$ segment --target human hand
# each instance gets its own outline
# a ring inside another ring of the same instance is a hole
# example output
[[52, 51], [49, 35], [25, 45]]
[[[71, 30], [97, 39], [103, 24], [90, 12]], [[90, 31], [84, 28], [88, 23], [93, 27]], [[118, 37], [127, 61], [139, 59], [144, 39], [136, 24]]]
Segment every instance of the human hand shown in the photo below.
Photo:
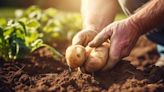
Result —
[[[87, 30], [83, 30], [81, 31], [73, 38], [72, 45], [71, 47], [75, 47], [79, 45], [83, 45], [85, 48], [86, 49], [85, 62], [84, 64], [79, 64], [82, 71], [85, 72], [91, 72], [89, 73], [93, 72], [98, 71], [102, 69], [106, 63], [108, 56], [109, 44], [105, 42], [105, 43], [100, 46], [96, 48], [91, 48], [86, 45], [95, 37], [97, 33], [96, 31]], [[74, 62], [79, 63], [78, 62], [78, 60], [80, 60], [79, 62], [82, 62], [81, 59], [78, 59], [77, 60], [78, 57], [75, 57], [76, 55], [74, 55], [74, 59], [75, 58], [77, 59], [75, 60], [77, 61], [70, 61], [70, 59], [68, 63], [70, 62]], [[76, 51], [73, 53], [76, 54]], [[79, 54], [82, 55], [84, 54]], [[73, 60], [72, 58], [71, 60]], [[72, 63], [74, 64], [76, 63]], [[67, 56], [67, 53], [66, 54]]]
[[92, 39], [93, 41], [93, 38], [97, 35], [97, 31], [84, 29], [83, 30], [77, 33], [74, 37], [72, 41], [72, 45], [79, 45], [86, 46]]
[[98, 34], [96, 36], [89, 44], [90, 47], [99, 47], [101, 44], [109, 39], [110, 39], [110, 45], [111, 43], [110, 47], [108, 60], [106, 66], [102, 69], [104, 70], [108, 70], [112, 68], [117, 64], [120, 59], [129, 55], [136, 42], [141, 34], [140, 32], [141, 32], [135, 23], [130, 19], [123, 19], [125, 20], [115, 22], [109, 25], [105, 28]]

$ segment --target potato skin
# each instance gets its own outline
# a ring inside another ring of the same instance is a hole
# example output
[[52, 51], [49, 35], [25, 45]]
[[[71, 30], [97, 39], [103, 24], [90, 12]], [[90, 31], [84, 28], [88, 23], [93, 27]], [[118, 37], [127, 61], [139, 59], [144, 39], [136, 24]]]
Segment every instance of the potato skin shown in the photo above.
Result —
[[84, 52], [86, 52], [84, 47], [80, 45], [73, 45], [69, 47], [68, 47], [66, 51], [66, 61], [69, 67], [74, 68], [76, 68], [82, 66], [85, 61], [86, 57], [86, 53]]
[[86, 53], [86, 58], [88, 58], [88, 57], [93, 49], [94, 48], [92, 48], [88, 46], [85, 47]]
[[101, 46], [93, 49], [88, 57], [86, 62], [85, 63], [84, 67], [87, 72], [92, 73], [90, 72], [95, 72], [100, 70], [104, 67], [106, 63], [108, 58], [108, 55], [109, 51], [108, 53], [109, 49], [109, 43], [106, 43], [106, 42]]

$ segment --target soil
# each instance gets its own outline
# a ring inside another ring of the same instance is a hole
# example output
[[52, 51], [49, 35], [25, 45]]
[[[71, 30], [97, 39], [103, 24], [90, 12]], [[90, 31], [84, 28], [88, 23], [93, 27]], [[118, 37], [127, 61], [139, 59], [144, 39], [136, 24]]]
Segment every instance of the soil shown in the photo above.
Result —
[[[49, 91], [60, 92], [80, 92], [78, 91], [85, 92], [108, 92], [106, 91], [113, 92], [164, 92], [164, 68], [160, 68], [153, 65], [157, 60], [159, 56], [155, 48], [155, 44], [142, 37], [141, 38], [136, 45], [129, 57], [125, 58], [118, 63], [112, 70], [104, 72], [98, 72], [91, 74], [86, 74], [81, 72], [77, 69], [70, 71], [67, 65], [62, 61], [56, 61], [52, 58], [52, 54], [45, 48], [41, 48], [29, 56], [25, 59], [19, 60], [15, 62], [5, 62], [2, 60], [0, 60], [0, 92], [10, 92], [14, 91], [27, 92], [45, 92]], [[63, 46], [66, 47], [61, 49], [64, 50], [68, 46]]]

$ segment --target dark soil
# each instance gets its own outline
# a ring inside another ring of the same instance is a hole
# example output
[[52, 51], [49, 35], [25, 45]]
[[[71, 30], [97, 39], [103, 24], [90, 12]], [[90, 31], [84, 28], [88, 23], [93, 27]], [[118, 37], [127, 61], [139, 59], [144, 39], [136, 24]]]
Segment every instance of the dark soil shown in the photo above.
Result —
[[164, 68], [160, 68], [153, 65], [155, 63], [159, 56], [157, 52], [156, 53], [155, 45], [152, 43], [146, 40], [142, 37], [136, 45], [130, 56], [124, 59], [117, 64], [111, 71], [103, 72], [97, 72], [93, 74], [89, 74], [81, 73], [80, 71], [76, 70], [69, 71], [68, 67], [66, 66], [65, 62], [59, 61], [55, 61], [52, 57], [51, 53], [49, 53], [47, 49], [43, 48], [40, 49], [25, 59], [14, 62], [5, 62], [2, 60], [0, 60], [0, 92], [22, 91], [31, 92], [37, 92], [35, 91], [42, 92], [52, 91], [57, 92], [68, 92], [66, 91], [73, 92], [108, 92], [106, 91], [113, 92], [164, 92]]

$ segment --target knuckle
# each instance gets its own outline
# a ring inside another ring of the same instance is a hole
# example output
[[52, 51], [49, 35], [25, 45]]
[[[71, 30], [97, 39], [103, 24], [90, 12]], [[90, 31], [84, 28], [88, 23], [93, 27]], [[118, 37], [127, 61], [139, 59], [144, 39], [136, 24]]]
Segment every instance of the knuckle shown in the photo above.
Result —
[[106, 34], [110, 33], [109, 32], [110, 27], [106, 27], [105, 29], [104, 27], [103, 34], [103, 35]]

